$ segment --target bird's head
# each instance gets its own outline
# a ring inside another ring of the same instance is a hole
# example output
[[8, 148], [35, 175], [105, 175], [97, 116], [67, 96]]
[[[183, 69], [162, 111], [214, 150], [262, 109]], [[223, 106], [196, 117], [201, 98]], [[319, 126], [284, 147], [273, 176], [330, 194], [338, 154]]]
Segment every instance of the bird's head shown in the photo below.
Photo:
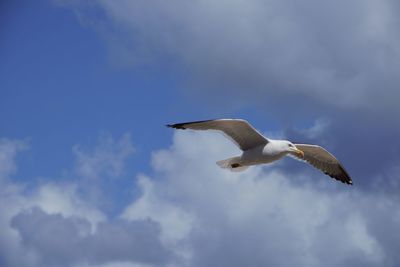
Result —
[[301, 158], [305, 157], [304, 156], [304, 152], [296, 147], [294, 144], [288, 141], [286, 141], [285, 144], [285, 148], [287, 152]]

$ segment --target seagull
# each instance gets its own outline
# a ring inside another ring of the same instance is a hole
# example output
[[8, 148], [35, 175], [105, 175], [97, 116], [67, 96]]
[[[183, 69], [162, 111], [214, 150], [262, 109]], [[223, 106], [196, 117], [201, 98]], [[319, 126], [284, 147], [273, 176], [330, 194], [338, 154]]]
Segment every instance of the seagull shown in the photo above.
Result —
[[352, 179], [339, 161], [330, 153], [321, 146], [309, 144], [295, 144], [286, 140], [273, 140], [264, 136], [245, 120], [241, 119], [218, 119], [214, 120], [208, 120], [171, 124], [165, 126], [176, 129], [209, 130], [216, 130], [221, 131], [237, 145], [242, 151], [241, 155], [216, 162], [222, 168], [229, 169], [233, 171], [242, 171], [250, 166], [269, 163], [279, 160], [286, 156], [291, 156], [299, 160], [307, 162], [327, 175], [343, 183], [353, 185]]

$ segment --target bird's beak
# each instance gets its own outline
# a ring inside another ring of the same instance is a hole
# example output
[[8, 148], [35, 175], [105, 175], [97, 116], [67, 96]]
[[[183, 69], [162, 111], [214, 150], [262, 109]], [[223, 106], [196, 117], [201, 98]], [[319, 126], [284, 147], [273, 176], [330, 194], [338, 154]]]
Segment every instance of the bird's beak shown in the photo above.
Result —
[[304, 152], [301, 150], [296, 148], [297, 149], [293, 152], [299, 157], [304, 158]]

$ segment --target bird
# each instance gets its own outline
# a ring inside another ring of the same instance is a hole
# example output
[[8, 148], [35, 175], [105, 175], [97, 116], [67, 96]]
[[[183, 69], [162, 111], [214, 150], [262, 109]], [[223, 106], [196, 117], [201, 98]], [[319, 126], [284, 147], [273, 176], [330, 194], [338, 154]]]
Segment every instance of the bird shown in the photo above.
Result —
[[235, 171], [242, 171], [253, 165], [265, 164], [274, 162], [279, 160], [286, 156], [290, 156], [301, 161], [306, 162], [323, 172], [325, 174], [341, 182], [349, 185], [353, 184], [351, 177], [340, 162], [329, 152], [321, 146], [312, 144], [295, 144], [287, 140], [274, 140], [266, 137], [253, 127], [248, 121], [241, 119], [214, 119], [171, 124], [165, 125], [171, 128], [185, 130], [185, 129], [200, 130], [216, 130], [222, 132], [242, 150], [242, 155], [222, 160], [216, 162], [219, 167]]

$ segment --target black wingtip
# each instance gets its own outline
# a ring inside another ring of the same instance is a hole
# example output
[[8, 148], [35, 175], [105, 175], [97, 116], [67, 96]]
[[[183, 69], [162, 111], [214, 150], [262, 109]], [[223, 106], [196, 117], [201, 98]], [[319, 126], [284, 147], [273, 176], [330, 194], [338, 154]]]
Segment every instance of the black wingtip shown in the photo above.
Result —
[[353, 185], [353, 182], [350, 176], [343, 166], [340, 164], [339, 163], [339, 167], [344, 175], [343, 176], [342, 178], [346, 184], [351, 185]]
[[166, 126], [170, 128], [179, 129], [183, 130], [188, 129], [184, 126], [186, 125], [200, 123], [212, 121], [217, 120], [215, 119], [209, 119], [211, 120], [206, 120], [194, 121], [181, 123], [171, 124], [167, 124]]
[[181, 129], [183, 130], [187, 129], [185, 128], [183, 123], [178, 123], [176, 124], [167, 124], [166, 127], [177, 129]]
[[345, 184], [350, 185], [352, 186], [353, 184], [352, 180], [341, 180], [341, 182]]
[[349, 185], [353, 185], [353, 182], [350, 177], [343, 176], [339, 176], [327, 174], [331, 177], [345, 184]]
[[324, 173], [332, 178], [334, 178], [336, 180], [348, 185], [353, 185], [353, 182], [349, 175], [348, 176], [347, 172], [337, 175], [333, 174], [330, 174], [326, 172], [324, 172]]

